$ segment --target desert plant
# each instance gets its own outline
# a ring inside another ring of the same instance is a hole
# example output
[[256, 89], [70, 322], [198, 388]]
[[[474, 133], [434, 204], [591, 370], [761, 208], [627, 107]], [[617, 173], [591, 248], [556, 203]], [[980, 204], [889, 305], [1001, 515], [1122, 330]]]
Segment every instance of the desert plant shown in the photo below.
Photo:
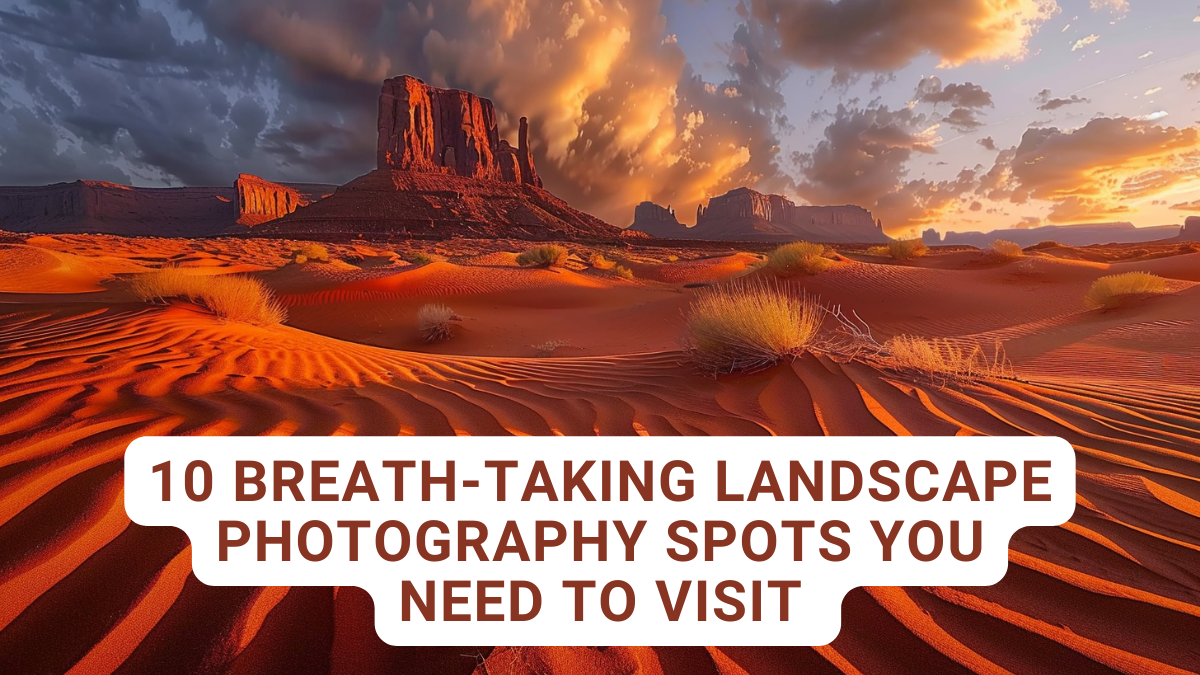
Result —
[[180, 268], [168, 267], [136, 276], [131, 282], [131, 289], [141, 300], [149, 302], [161, 302], [171, 298], [182, 298], [206, 308], [217, 316], [229, 321], [265, 326], [281, 324], [287, 320], [287, 309], [275, 298], [273, 293], [259, 280], [239, 275], [199, 275]]
[[607, 259], [602, 253], [594, 253], [589, 258], [589, 264], [596, 269], [605, 271], [613, 269], [616, 265], [616, 263]]
[[616, 265], [613, 271], [616, 276], [626, 280], [632, 280], [636, 277], [630, 268], [620, 265]]
[[329, 263], [330, 259], [330, 255], [328, 249], [323, 245], [315, 243], [306, 243], [293, 252], [293, 260], [298, 264], [303, 264], [309, 262]]
[[992, 242], [986, 250], [988, 258], [998, 261], [1007, 262], [1017, 260], [1023, 257], [1024, 252], [1020, 245], [1011, 241], [1001, 240], [997, 240]]
[[749, 372], [768, 367], [788, 357], [796, 358], [808, 349], [820, 329], [823, 313], [815, 300], [792, 293], [773, 282], [736, 282], [701, 293], [692, 304], [686, 322], [685, 348], [700, 370], [715, 374], [742, 371]]
[[1125, 297], [1137, 295], [1145, 295], [1164, 294], [1170, 292], [1166, 280], [1158, 276], [1144, 272], [1129, 272], [1121, 274], [1106, 276], [1095, 281], [1086, 294], [1084, 299], [1087, 306], [1091, 308], [1113, 308]]
[[1030, 247], [1029, 246], [1030, 250], [1044, 250], [1054, 248], [1058, 248], [1062, 246], [1062, 245], [1055, 241], [1051, 240], [1046, 240], [1048, 241], [1043, 241]]
[[516, 261], [520, 265], [524, 267], [542, 267], [561, 266], [566, 263], [569, 253], [566, 248], [558, 245], [548, 244], [530, 249], [518, 255]]
[[922, 240], [918, 239], [913, 239], [909, 240], [895, 240], [889, 243], [887, 248], [889, 256], [898, 261], [907, 261], [922, 257], [928, 253], [928, 248]]
[[795, 242], [778, 247], [770, 254], [767, 269], [779, 276], [788, 277], [801, 273], [809, 275], [817, 274], [828, 268], [832, 261], [825, 257], [827, 248], [823, 245], [806, 242]]
[[419, 308], [417, 315], [418, 321], [418, 327], [425, 341], [429, 343], [444, 341], [452, 337], [452, 323], [463, 319], [446, 305], [438, 304], [426, 304]]
[[410, 255], [408, 259], [413, 265], [421, 266], [430, 264], [435, 260], [428, 255], [422, 252], [417, 252]]
[[990, 356], [979, 344], [966, 340], [953, 340], [942, 338], [930, 338], [902, 335], [893, 338], [885, 343], [882, 352], [884, 364], [899, 370], [914, 372], [939, 380], [956, 382], [979, 379], [1011, 377], [1012, 369], [1001, 344], [997, 342]]
[[553, 340], [540, 344], [531, 346], [537, 353], [538, 357], [547, 357], [552, 356], [555, 351], [561, 347], [565, 347], [570, 345], [570, 341], [566, 340]]
[[666, 261], [672, 263], [677, 262], [680, 260], [679, 256], [671, 254], [673, 255], [667, 255]]

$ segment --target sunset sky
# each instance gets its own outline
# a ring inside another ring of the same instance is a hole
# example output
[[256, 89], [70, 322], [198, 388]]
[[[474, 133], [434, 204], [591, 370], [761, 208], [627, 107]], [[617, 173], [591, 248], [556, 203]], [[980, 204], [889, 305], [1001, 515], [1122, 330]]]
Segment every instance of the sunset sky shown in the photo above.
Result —
[[530, 116], [539, 168], [550, 190], [619, 226], [630, 224], [634, 205], [645, 199], [672, 205], [689, 224], [699, 203], [742, 184], [814, 204], [858, 204], [874, 211], [892, 235], [933, 227], [945, 231], [1124, 220], [1143, 226], [1177, 223], [1200, 210], [1200, 6], [1193, 0], [749, 0], [739, 2], [549, 0], [0, 0], [0, 184], [38, 184], [87, 178], [150, 186], [231, 184], [240, 171], [282, 181], [342, 183], [373, 168], [377, 95], [382, 79], [408, 72], [437, 85], [470, 89], [495, 100], [509, 138], [517, 117]]

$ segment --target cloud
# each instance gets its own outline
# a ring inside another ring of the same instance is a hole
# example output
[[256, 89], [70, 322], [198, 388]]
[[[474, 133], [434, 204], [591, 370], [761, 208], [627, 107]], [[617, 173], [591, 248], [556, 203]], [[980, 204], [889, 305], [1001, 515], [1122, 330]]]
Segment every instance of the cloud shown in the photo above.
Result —
[[1053, 98], [1049, 89], [1044, 89], [1035, 97], [1034, 101], [1040, 104], [1038, 109], [1044, 111], [1051, 111], [1071, 105], [1091, 103], [1091, 100], [1074, 94], [1066, 98]]
[[104, 175], [140, 183], [228, 184], [243, 170], [274, 179], [342, 183], [373, 168], [378, 89], [384, 77], [411, 73], [434, 85], [469, 89], [496, 101], [502, 135], [513, 138], [518, 117], [529, 116], [535, 156], [548, 187], [574, 204], [621, 225], [637, 202], [647, 199], [678, 204], [696, 202], [740, 184], [786, 189], [790, 183], [777, 170], [778, 132], [788, 126], [779, 89], [788, 67], [763, 54], [758, 46], [767, 43], [754, 24], [743, 26], [730, 37], [728, 75], [717, 83], [698, 77], [666, 25], [658, 0], [554, 2], [550, 0], [448, 0], [436, 3], [384, 2], [380, 0], [181, 0], [160, 5], [142, 0], [102, 0], [92, 3], [27, 0], [17, 9], [0, 12], [0, 31], [18, 39], [0, 39], [0, 81], [23, 92], [0, 108], [0, 147], [18, 147], [18, 134], [34, 120], [82, 154], [72, 165], [55, 156], [55, 143], [22, 149], [22, 163], [59, 168], [56, 179]]
[[953, 181], [907, 180], [907, 165], [914, 157], [936, 154], [937, 127], [928, 116], [906, 108], [892, 110], [885, 106], [853, 108], [842, 105], [831, 116], [831, 121], [824, 131], [823, 138], [812, 151], [796, 157], [801, 176], [797, 182], [797, 193], [811, 202], [821, 204], [857, 204], [874, 211], [889, 230], [897, 231], [934, 222], [974, 187], [975, 178], [973, 170], [965, 170]]
[[1200, 211], [1200, 200], [1196, 200], [1189, 202], [1177, 203], [1169, 207], [1172, 210], [1195, 212]]
[[1186, 83], [1188, 89], [1192, 89], [1200, 87], [1200, 72], [1192, 72], [1182, 75], [1181, 80]]
[[1099, 40], [1099, 36], [1094, 33], [1076, 41], [1073, 45], [1071, 49], [1072, 52], [1078, 51], [1087, 47], [1095, 43]]
[[993, 138], [989, 136], [984, 138], [977, 141], [978, 144], [984, 148], [990, 151], [997, 151], [998, 148]]
[[833, 68], [844, 76], [857, 72], [886, 72], [901, 68], [920, 56], [928, 54], [938, 59], [944, 68], [975, 61], [982, 62], [1023, 58], [1028, 42], [1035, 30], [1059, 10], [1053, 0], [890, 0], [749, 0], [751, 17], [773, 33], [779, 51], [790, 60], [808, 69]]
[[943, 87], [940, 77], [922, 78], [917, 87], [915, 101], [936, 104], [947, 103], [960, 108], [975, 109], [994, 106], [992, 95], [981, 86], [968, 82], [964, 84], [951, 84]]
[[1049, 218], [1051, 222], [1066, 223], [1100, 219], [1131, 212], [1130, 201], [1167, 195], [1195, 181], [1200, 164], [1200, 129], [1167, 127], [1132, 118], [1094, 118], [1081, 128], [1065, 131], [1055, 128], [1033, 128], [1026, 131], [1019, 146], [1001, 153], [992, 169], [981, 180], [980, 193], [990, 198], [1024, 204], [1037, 199], [1051, 204]]
[[1090, 0], [1090, 8], [1093, 10], [1101, 10], [1107, 8], [1112, 12], [1116, 14], [1123, 14], [1128, 12], [1129, 8], [1128, 0]]

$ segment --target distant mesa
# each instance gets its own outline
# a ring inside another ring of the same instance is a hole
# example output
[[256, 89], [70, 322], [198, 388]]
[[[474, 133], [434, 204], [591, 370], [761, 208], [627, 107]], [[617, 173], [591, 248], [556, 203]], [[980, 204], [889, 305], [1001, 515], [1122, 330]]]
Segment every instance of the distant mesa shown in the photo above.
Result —
[[96, 181], [80, 181], [45, 186], [0, 188], [0, 230], [43, 233], [97, 233], [131, 236], [196, 237], [225, 233], [241, 224], [254, 225], [277, 218], [285, 210], [294, 210], [333, 190], [333, 186], [287, 185], [272, 183], [253, 176], [241, 175], [233, 187], [141, 188]]
[[437, 238], [514, 238], [532, 240], [613, 240], [644, 235], [624, 232], [595, 217], [577, 210], [543, 188], [530, 149], [528, 120], [521, 118], [517, 147], [499, 138], [494, 103], [469, 92], [432, 87], [409, 75], [385, 81], [379, 100], [377, 169], [343, 186], [327, 198], [253, 230], [254, 235], [287, 236], [351, 237], [363, 234]]
[[1120, 244], [1143, 243], [1173, 238], [1180, 234], [1180, 228], [1176, 225], [1138, 228], [1129, 222], [1112, 222], [1108, 223], [1070, 225], [1056, 225], [1025, 229], [1005, 229], [988, 232], [947, 232], [943, 238], [935, 229], [926, 230], [922, 238], [927, 245], [953, 245], [985, 248], [997, 240], [1011, 241], [1023, 247], [1032, 246], [1045, 241], [1052, 241], [1069, 246], [1086, 246], [1104, 244]]
[[696, 226], [688, 227], [679, 223], [673, 210], [648, 202], [638, 205], [635, 210], [635, 219], [630, 228], [659, 238], [722, 241], [762, 241], [767, 242], [804, 240], [827, 243], [885, 243], [891, 239], [883, 232], [881, 223], [867, 210], [857, 206], [801, 206], [780, 195], [768, 195], [743, 187], [711, 199], [708, 205], [698, 207]]
[[1180, 241], [1200, 242], [1200, 217], [1196, 216], [1191, 216], [1186, 219], [1178, 237]]

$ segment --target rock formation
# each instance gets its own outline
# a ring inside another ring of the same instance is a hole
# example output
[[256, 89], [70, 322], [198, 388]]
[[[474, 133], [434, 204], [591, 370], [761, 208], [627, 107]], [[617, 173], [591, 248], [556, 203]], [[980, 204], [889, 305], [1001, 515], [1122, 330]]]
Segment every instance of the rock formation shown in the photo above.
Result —
[[634, 223], [628, 229], [643, 232], [657, 238], [677, 239], [686, 237], [686, 227], [679, 222], [673, 209], [669, 207], [663, 207], [652, 202], [645, 201], [635, 207]]
[[926, 245], [948, 245], [986, 247], [996, 240], [1013, 241], [1024, 248], [1048, 241], [1052, 241], [1069, 246], [1086, 246], [1102, 244], [1120, 244], [1143, 243], [1171, 238], [1179, 233], [1178, 226], [1165, 226], [1138, 228], [1128, 222], [1048, 226], [1024, 229], [1004, 229], [987, 232], [947, 232], [943, 238], [936, 230], [927, 230], [922, 237]]
[[295, 212], [299, 208], [315, 202], [334, 190], [333, 186], [309, 185], [288, 185], [271, 182], [250, 174], [240, 174], [235, 184], [238, 206], [238, 224], [254, 226], [275, 220]]
[[402, 76], [384, 82], [379, 104], [377, 169], [446, 174], [469, 178], [541, 186], [542, 182], [536, 171], [528, 140], [529, 130], [527, 119], [521, 118], [517, 148], [499, 138], [494, 107], [491, 101], [466, 91], [434, 88], [411, 76]]
[[405, 76], [386, 81], [381, 92], [378, 125], [377, 169], [339, 188], [329, 197], [252, 231], [257, 236], [313, 236], [327, 238], [355, 238], [362, 235], [447, 239], [457, 237], [550, 240], [611, 241], [645, 234], [627, 233], [591, 215], [580, 212], [542, 188], [531, 154], [528, 120], [521, 120], [517, 147], [499, 139], [492, 102], [468, 92], [434, 88], [413, 77]]
[[0, 230], [46, 233], [94, 233], [133, 236], [195, 237], [226, 233], [240, 224], [255, 225], [274, 220], [318, 199], [334, 189], [330, 186], [278, 184], [243, 173], [232, 187], [142, 188], [95, 181], [79, 181], [45, 186], [0, 188]]
[[1178, 237], [1182, 241], [1200, 242], [1200, 217], [1193, 216], [1186, 219]]
[[744, 241], [788, 241], [805, 240], [828, 243], [882, 243], [890, 240], [870, 212], [858, 206], [798, 206], [784, 196], [763, 194], [748, 188], [738, 188], [718, 197], [712, 198], [707, 206], [698, 206], [696, 226], [673, 230], [661, 220], [662, 207], [647, 203], [640, 205], [635, 211], [635, 224], [630, 228], [663, 238]]

